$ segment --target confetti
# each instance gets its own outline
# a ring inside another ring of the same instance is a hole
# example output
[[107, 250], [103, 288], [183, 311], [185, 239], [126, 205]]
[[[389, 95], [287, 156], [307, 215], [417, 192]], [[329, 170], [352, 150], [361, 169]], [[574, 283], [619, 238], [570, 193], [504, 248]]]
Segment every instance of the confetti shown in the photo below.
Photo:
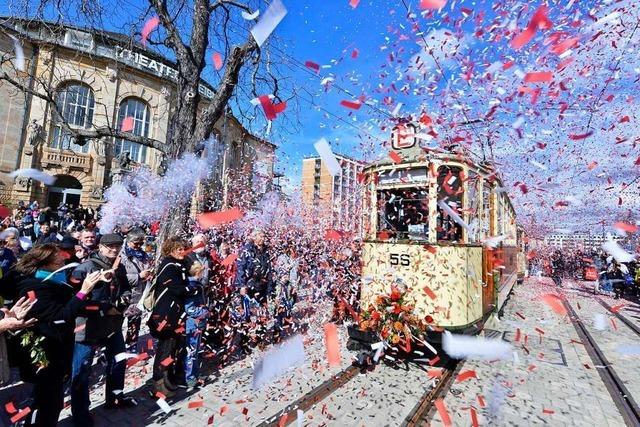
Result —
[[441, 418], [442, 422], [445, 426], [452, 426], [452, 424], [450, 416], [446, 407], [443, 399], [441, 398], [437, 398], [434, 403]]
[[541, 299], [556, 313], [563, 316], [568, 314], [567, 313], [566, 309], [561, 299], [558, 295], [552, 294], [546, 294], [542, 296], [541, 295]]
[[353, 9], [357, 8], [357, 7], [359, 4], [360, 0], [350, 0], [349, 3], [349, 4]]
[[41, 182], [47, 185], [53, 185], [57, 178], [40, 170], [31, 168], [25, 168], [23, 169], [19, 169], [6, 175], [10, 178], [14, 178], [19, 176], [24, 177], [30, 178]]
[[188, 403], [188, 409], [191, 409], [200, 408], [204, 406], [204, 401], [202, 400], [198, 400], [196, 401], [192, 401]]
[[251, 29], [251, 33], [260, 48], [267, 39], [286, 15], [287, 11], [281, 0], [273, 0], [257, 24]]
[[218, 52], [214, 52], [212, 57], [215, 70], [219, 71], [220, 70], [223, 68], [223, 60], [222, 55]]
[[125, 117], [122, 122], [121, 127], [121, 131], [124, 132], [129, 132], [133, 131], [134, 127], [134, 118], [132, 117]]
[[232, 209], [223, 211], [215, 212], [209, 212], [198, 215], [197, 220], [199, 225], [204, 229], [209, 229], [218, 225], [230, 223], [238, 220], [244, 216], [244, 213], [238, 208], [234, 208]]
[[327, 359], [330, 366], [339, 366], [341, 363], [341, 359], [339, 343], [337, 332], [337, 328], [335, 324], [331, 323], [324, 324], [324, 333], [325, 343], [327, 354]]
[[160, 21], [159, 17], [155, 16], [147, 20], [144, 25], [141, 34], [141, 39], [142, 43], [146, 48], [148, 38], [151, 32], [155, 30], [158, 26]]
[[341, 167], [332, 151], [330, 146], [326, 139], [322, 138], [314, 144], [314, 147], [320, 156], [322, 160], [332, 176], [338, 175], [341, 171]]
[[354, 102], [346, 100], [342, 100], [339, 104], [347, 108], [355, 110], [359, 110], [360, 109], [362, 105], [361, 102]]
[[446, 5], [447, 1], [448, 0], [421, 0], [420, 3], [420, 8], [424, 10], [425, 9], [435, 9], [437, 10], [442, 8]]
[[256, 19], [260, 15], [260, 11], [258, 10], [254, 11], [256, 12], [251, 13], [245, 12], [247, 11], [242, 11], [241, 14], [244, 20], [252, 20]]
[[472, 378], [476, 378], [477, 380], [476, 372], [473, 370], [466, 370], [457, 375], [456, 380], [456, 382], [463, 382]]
[[21, 42], [17, 38], [12, 35], [9, 35], [13, 42], [14, 46], [14, 50], [15, 56], [14, 63], [15, 69], [22, 72], [26, 71], [25, 61], [25, 57]]

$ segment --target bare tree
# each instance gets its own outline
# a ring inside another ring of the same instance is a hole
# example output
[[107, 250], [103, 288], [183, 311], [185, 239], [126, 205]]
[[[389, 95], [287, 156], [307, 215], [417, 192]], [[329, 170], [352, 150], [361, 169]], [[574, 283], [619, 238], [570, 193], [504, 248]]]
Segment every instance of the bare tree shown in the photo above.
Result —
[[[147, 46], [166, 56], [175, 58], [177, 72], [175, 93], [166, 144], [122, 131], [115, 124], [87, 129], [78, 129], [62, 122], [65, 131], [79, 138], [92, 139], [101, 138], [105, 141], [121, 138], [160, 150], [170, 158], [175, 158], [186, 152], [193, 152], [200, 143], [211, 136], [218, 121], [224, 114], [240, 86], [243, 95], [253, 97], [271, 92], [279, 101], [282, 82], [277, 75], [277, 65], [266, 52], [266, 44], [260, 48], [248, 30], [253, 23], [240, 17], [241, 12], [250, 13], [265, 3], [253, 0], [253, 4], [235, 0], [140, 0], [141, 14], [127, 22], [109, 23], [123, 29], [129, 29], [132, 40], [137, 40], [144, 22], [153, 17], [158, 17], [159, 26], [147, 40]], [[51, 17], [51, 9], [55, 10], [54, 17], [65, 24], [77, 13], [77, 19], [95, 28], [104, 28], [107, 7], [111, 10], [112, 4], [82, 0], [60, 0], [56, 2], [41, 0], [36, 6], [28, 1], [11, 6], [16, 10], [14, 15], [39, 19]], [[4, 70], [8, 58], [2, 58], [0, 81], [6, 81], [21, 91], [44, 100], [60, 113], [54, 90], [47, 81], [39, 81], [31, 87]], [[178, 233], [186, 222], [189, 206], [176, 206], [168, 213], [165, 233]], [[205, 73], [214, 79], [214, 96], [210, 99], [205, 98], [198, 92]], [[225, 66], [215, 74], [206, 61], [213, 51], [222, 53]]]

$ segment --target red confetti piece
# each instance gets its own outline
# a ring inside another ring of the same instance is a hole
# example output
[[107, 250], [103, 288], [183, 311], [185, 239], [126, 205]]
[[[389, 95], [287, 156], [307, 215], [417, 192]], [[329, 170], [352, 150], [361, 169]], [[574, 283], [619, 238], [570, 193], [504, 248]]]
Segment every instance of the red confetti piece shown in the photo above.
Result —
[[486, 407], [486, 404], [483, 395], [478, 394], [477, 396], [477, 400], [480, 407], [482, 408]]
[[611, 321], [612, 326], [616, 331], [618, 330], [617, 325], [614, 318], [610, 318], [610, 323]]
[[337, 231], [332, 229], [327, 229], [329, 230], [326, 230], [324, 238], [327, 240], [340, 240], [343, 238], [342, 237], [341, 233]]
[[222, 263], [223, 266], [227, 266], [231, 265], [237, 260], [238, 256], [236, 253], [232, 253], [223, 260]]
[[228, 413], [228, 407], [229, 406], [225, 405], [221, 407], [219, 412], [221, 416], [225, 414], [227, 411]]
[[557, 55], [562, 55], [563, 53], [571, 48], [576, 45], [579, 40], [577, 37], [572, 37], [574, 38], [569, 38], [555, 45], [551, 48], [551, 52]]
[[77, 333], [83, 330], [86, 326], [87, 325], [83, 323], [83, 324], [78, 325], [74, 330], [74, 333]]
[[320, 68], [320, 65], [314, 62], [310, 61], [305, 61], [305, 66], [317, 72], [319, 72]]
[[158, 325], [157, 330], [158, 331], [162, 331], [162, 329], [166, 326], [167, 322], [168, 321], [164, 320]]
[[476, 410], [472, 407], [470, 407], [470, 413], [472, 425], [474, 427], [479, 427], [479, 424], [477, 415]]
[[199, 408], [204, 406], [204, 402], [203, 400], [199, 400], [197, 401], [193, 401], [188, 403], [188, 409], [190, 409]]
[[594, 131], [590, 131], [583, 134], [571, 134], [569, 135], [569, 139], [574, 140], [580, 140], [585, 139], [592, 135]]
[[129, 132], [133, 131], [134, 127], [134, 118], [132, 117], [125, 117], [122, 122], [121, 127], [121, 131], [124, 132]]
[[536, 365], [532, 364], [530, 366], [529, 364], [528, 371], [531, 372], [536, 369]]
[[541, 297], [542, 299], [553, 311], [562, 316], [567, 315], [567, 311], [560, 298], [560, 297], [554, 294], [546, 294]]
[[21, 420], [25, 417], [30, 413], [31, 413], [31, 408], [27, 407], [18, 412], [18, 413], [11, 417], [10, 421], [13, 423], [16, 423]]
[[442, 375], [442, 369], [438, 368], [427, 369], [427, 374], [429, 379], [433, 379], [438, 378]]
[[427, 286], [426, 285], [423, 289], [423, 290], [427, 296], [433, 300], [435, 300], [437, 299], [437, 295]]
[[589, 171], [590, 171], [596, 168], [598, 164], [598, 162], [594, 161], [592, 161], [587, 167]]
[[203, 213], [198, 216], [197, 220], [200, 226], [204, 229], [209, 229], [217, 225], [225, 224], [233, 222], [243, 217], [244, 213], [238, 208], [234, 208], [228, 210], [216, 212], [211, 212]]
[[468, 380], [472, 378], [476, 378], [477, 380], [476, 372], [473, 370], [467, 370], [457, 375], [456, 380], [456, 382], [462, 382]]
[[548, 7], [542, 6], [537, 9], [528, 25], [526, 29], [516, 36], [511, 42], [512, 47], [517, 50], [519, 49], [531, 41], [535, 35], [538, 29], [547, 29], [551, 28], [552, 24], [547, 16]]
[[340, 106], [341, 105], [347, 108], [355, 110], [359, 110], [361, 108], [362, 104], [359, 102], [355, 102], [344, 100], [340, 102]]
[[162, 360], [161, 363], [162, 366], [167, 367], [173, 363], [174, 359], [170, 356], [168, 356], [168, 357]]
[[394, 163], [399, 164], [397, 163], [402, 163], [403, 159], [402, 158], [398, 153], [394, 151], [390, 151], [389, 153], [389, 157], [392, 159]]
[[331, 323], [324, 324], [325, 343], [327, 352], [327, 359], [330, 366], [339, 366], [341, 362], [340, 348], [338, 339], [337, 328], [335, 324]]
[[36, 296], [34, 291], [28, 291], [27, 294], [29, 301], [34, 301], [36, 298]]
[[451, 426], [452, 424], [450, 416], [442, 398], [438, 398], [435, 402], [435, 405], [442, 420], [442, 423], [446, 426]]
[[263, 95], [258, 98], [260, 102], [266, 117], [269, 120], [275, 120], [278, 114], [282, 113], [286, 108], [287, 102], [282, 102], [278, 104], [273, 104], [268, 95]]
[[435, 246], [429, 245], [424, 245], [423, 247], [430, 253], [435, 255], [437, 251], [437, 248]]
[[421, 0], [420, 4], [420, 8], [424, 10], [425, 9], [433, 9], [437, 10], [442, 8], [446, 5], [447, 1], [448, 0]]
[[19, 411], [15, 408], [15, 407], [13, 402], [9, 402], [5, 404], [5, 409], [9, 414], [13, 414]]
[[248, 413], [248, 408], [244, 407], [243, 406], [242, 413], [242, 414], [246, 416]]
[[214, 421], [214, 415], [211, 415], [208, 419], [208, 420], [207, 424], [210, 425], [212, 425]]
[[218, 71], [222, 69], [223, 65], [223, 61], [221, 53], [215, 52], [213, 54], [213, 60], [214, 68]]
[[626, 305], [627, 304], [624, 303], [611, 307], [611, 312], [615, 313], [619, 312], [622, 308], [626, 306]]
[[3, 205], [0, 205], [0, 218], [4, 218], [8, 217], [12, 215], [12, 210], [9, 208]]
[[359, 50], [356, 48], [354, 48], [351, 54], [351, 58], [353, 59], [357, 59], [359, 55]]
[[155, 16], [145, 22], [144, 26], [141, 33], [141, 38], [142, 44], [146, 47], [147, 40], [151, 32], [158, 27], [159, 23], [160, 22], [159, 17]]
[[193, 252], [198, 249], [205, 247], [207, 245], [203, 242], [202, 242], [198, 244], [190, 248], [189, 248], [185, 251], [185, 255], [187, 255]]
[[526, 83], [540, 83], [551, 82], [553, 76], [553, 72], [530, 72], [525, 74], [524, 81]]
[[524, 317], [521, 313], [517, 312], [515, 314], [519, 317], [524, 320], [526, 319], [525, 316]]
[[614, 228], [630, 233], [634, 233], [638, 230], [638, 226], [631, 224], [630, 224], [623, 222], [617, 222], [614, 224]]
[[286, 424], [288, 417], [288, 413], [284, 413], [280, 418], [278, 423], [278, 427], [282, 427], [286, 426]]
[[350, 0], [349, 3], [349, 4], [354, 10], [359, 4], [360, 0]]
[[167, 400], [166, 399], [166, 395], [165, 395], [162, 393], [158, 391], [155, 394], [155, 396], [159, 399]]
[[520, 341], [521, 336], [521, 332], [520, 328], [517, 328], [516, 330], [515, 337], [515, 341], [518, 342]]
[[431, 358], [428, 362], [430, 366], [433, 366], [440, 361], [440, 357], [438, 356], [437, 356], [432, 359]]
[[544, 408], [543, 411], [544, 414], [554, 414], [555, 412], [554, 410], [550, 409], [548, 409]]

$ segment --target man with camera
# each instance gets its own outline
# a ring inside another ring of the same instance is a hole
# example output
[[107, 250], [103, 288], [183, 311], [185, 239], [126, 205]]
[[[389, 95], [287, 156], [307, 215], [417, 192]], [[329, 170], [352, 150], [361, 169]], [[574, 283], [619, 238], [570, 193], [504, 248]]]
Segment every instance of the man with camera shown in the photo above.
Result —
[[101, 279], [95, 286], [89, 297], [85, 317], [77, 317], [72, 372], [71, 402], [74, 425], [79, 426], [93, 426], [93, 421], [89, 411], [90, 402], [89, 395], [89, 378], [91, 373], [93, 358], [97, 349], [105, 347], [104, 354], [107, 360], [106, 379], [106, 409], [133, 407], [137, 405], [135, 400], [123, 395], [126, 363], [126, 358], [117, 356], [125, 352], [125, 344], [122, 332], [124, 313], [130, 303], [131, 291], [125, 267], [120, 263], [119, 256], [123, 243], [122, 237], [117, 234], [105, 234], [100, 239], [97, 251], [90, 255], [88, 259], [75, 269], [71, 276], [72, 283], [81, 283], [87, 275], [97, 271], [101, 271]]

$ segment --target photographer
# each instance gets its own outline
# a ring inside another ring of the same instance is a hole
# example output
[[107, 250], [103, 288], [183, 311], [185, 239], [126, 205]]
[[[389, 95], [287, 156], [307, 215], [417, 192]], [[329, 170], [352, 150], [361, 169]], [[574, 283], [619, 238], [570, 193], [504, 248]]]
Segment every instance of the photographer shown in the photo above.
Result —
[[74, 423], [79, 426], [92, 426], [93, 421], [89, 412], [90, 401], [89, 396], [89, 378], [91, 373], [93, 358], [97, 349], [104, 347], [107, 360], [106, 385], [106, 409], [133, 407], [137, 405], [134, 399], [122, 395], [124, 384], [126, 360], [115, 361], [115, 356], [125, 351], [125, 344], [122, 332], [124, 313], [128, 306], [131, 296], [131, 291], [125, 267], [119, 262], [119, 254], [124, 240], [118, 234], [105, 234], [100, 239], [97, 252], [90, 255], [88, 259], [74, 270], [71, 277], [72, 283], [81, 283], [90, 273], [101, 272], [100, 280], [89, 296], [85, 317], [79, 317], [76, 322], [76, 342], [74, 350], [71, 396], [72, 411]]

